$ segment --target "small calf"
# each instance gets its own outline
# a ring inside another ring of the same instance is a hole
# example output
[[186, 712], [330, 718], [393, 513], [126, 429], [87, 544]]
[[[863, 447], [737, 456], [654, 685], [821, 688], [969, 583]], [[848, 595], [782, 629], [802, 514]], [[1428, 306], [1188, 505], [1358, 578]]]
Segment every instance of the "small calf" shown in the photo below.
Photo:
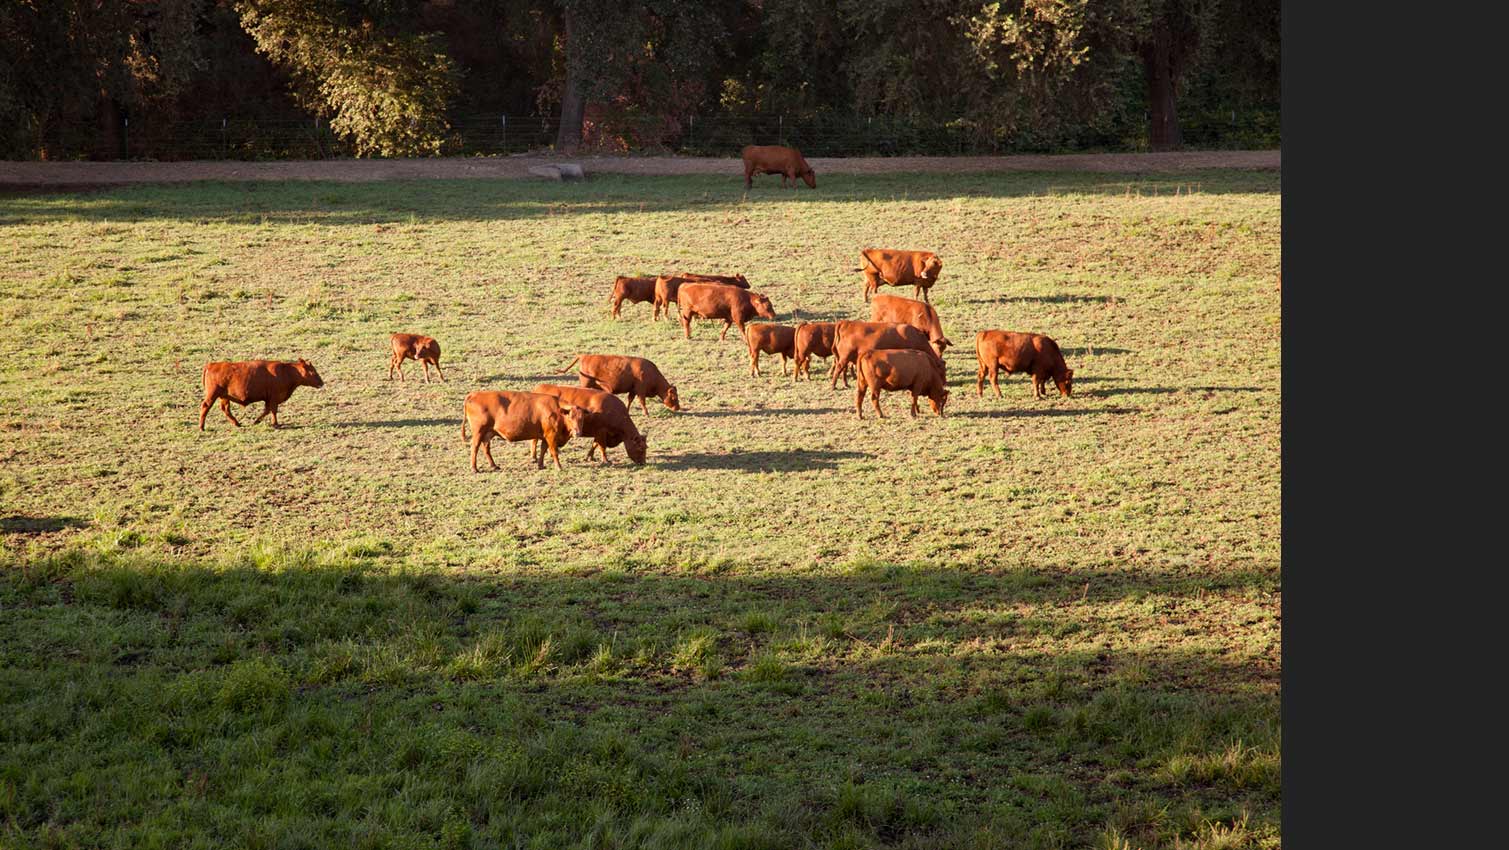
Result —
[[787, 358], [795, 358], [795, 328], [789, 326], [769, 323], [754, 323], [747, 326], [746, 333], [751, 360], [752, 375], [759, 376], [759, 356], [762, 352], [774, 355], [780, 354], [783, 376], [787, 374]]
[[391, 337], [392, 354], [388, 379], [391, 380], [396, 368], [401, 381], [405, 380], [401, 366], [405, 360], [412, 359], [423, 363], [425, 374], [425, 382], [429, 382], [429, 367], [433, 364], [442, 381], [445, 380], [439, 364], [440, 348], [437, 341], [433, 337], [404, 333], [393, 333]]

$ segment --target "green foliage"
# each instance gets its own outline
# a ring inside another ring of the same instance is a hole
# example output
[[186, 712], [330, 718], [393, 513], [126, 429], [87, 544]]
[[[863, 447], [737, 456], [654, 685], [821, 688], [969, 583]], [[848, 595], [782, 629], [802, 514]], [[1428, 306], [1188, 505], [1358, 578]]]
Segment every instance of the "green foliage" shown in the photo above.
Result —
[[337, 0], [241, 0], [237, 5], [244, 26], [264, 55], [293, 71], [301, 101], [320, 114], [330, 116], [331, 129], [353, 141], [357, 155], [407, 156], [439, 153], [447, 129], [446, 106], [458, 89], [458, 69], [442, 48], [439, 35], [407, 33], [366, 16], [355, 22], [348, 20]]

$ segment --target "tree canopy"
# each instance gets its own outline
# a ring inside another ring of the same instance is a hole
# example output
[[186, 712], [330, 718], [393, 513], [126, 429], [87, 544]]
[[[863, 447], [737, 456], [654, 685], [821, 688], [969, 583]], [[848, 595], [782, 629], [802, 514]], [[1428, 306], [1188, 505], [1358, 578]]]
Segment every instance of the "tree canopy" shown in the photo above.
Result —
[[457, 122], [476, 115], [542, 116], [559, 123], [556, 146], [656, 144], [618, 129], [630, 119], [651, 119], [663, 136], [716, 116], [871, 117], [947, 130], [987, 148], [1010, 150], [1101, 145], [1163, 149], [1181, 146], [1186, 130], [1225, 114], [1262, 115], [1277, 136], [1280, 2], [1270, 0], [655, 0], [629, 5], [602, 0], [0, 0], [0, 155], [120, 157], [132, 116], [159, 124], [239, 117], [266, 120], [323, 120], [354, 155], [420, 155], [459, 150], [466, 142]]

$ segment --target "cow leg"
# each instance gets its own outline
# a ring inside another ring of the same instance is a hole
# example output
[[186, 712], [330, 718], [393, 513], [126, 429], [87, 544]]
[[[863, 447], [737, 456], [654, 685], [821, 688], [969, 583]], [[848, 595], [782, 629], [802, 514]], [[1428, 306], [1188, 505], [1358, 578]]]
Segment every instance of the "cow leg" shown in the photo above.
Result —
[[[403, 361], [407, 358], [400, 357], [396, 357], [396, 369], [401, 382], [406, 381], [403, 371]], [[390, 370], [390, 379], [391, 377], [391, 368]]]
[[758, 365], [759, 359], [759, 352], [757, 348], [751, 352], [752, 361], [751, 372], [752, 376], [760, 376]]
[[437, 359], [434, 364], [437, 373], [441, 381], [445, 382], [446, 380]]
[[[642, 409], [646, 416], [648, 415], [648, 411], [646, 403], [646, 396], [641, 395], [638, 399], [641, 405]], [[631, 405], [633, 401], [633, 397], [631, 394], [630, 401]]]
[[720, 341], [726, 340], [726, 333], [728, 329], [732, 326], [732, 322], [729, 320], [725, 320], [725, 324], [720, 335]]
[[875, 408], [880, 418], [886, 418], [881, 407], [880, 399], [881, 391], [879, 386], [876, 385], [871, 387], [871, 397]]
[[998, 382], [999, 368], [999, 364], [992, 364], [990, 368], [990, 378], [991, 384], [997, 395], [998, 399], [1003, 397]]
[[482, 431], [479, 429], [474, 432], [471, 442], [471, 450], [470, 454], [472, 471], [475, 473], [479, 471], [477, 467], [477, 454], [482, 442]]
[[1044, 376], [1037, 374], [1032, 374], [1032, 386], [1035, 400], [1041, 400], [1045, 395], [1043, 391], [1044, 385]]
[[[544, 443], [548, 448], [558, 470], [563, 469], [559, 456], [558, 446], [554, 440], [547, 438]], [[541, 455], [541, 468], [544, 469], [543, 458], [543, 449]]]
[[223, 413], [230, 422], [237, 427], [241, 427], [241, 423], [231, 414], [230, 410], [228, 397], [221, 397], [220, 401], [220, 405]]
[[977, 397], [983, 397], [983, 388], [987, 372], [987, 368], [982, 362], [977, 369]]
[[397, 365], [397, 357], [390, 359], [390, 367], [389, 371], [388, 380], [391, 380], [393, 378], [395, 366]]
[[872, 293], [878, 291], [879, 283], [879, 277], [877, 272], [870, 270], [864, 272], [866, 279], [864, 294], [864, 298], [867, 303], [871, 300]]
[[603, 465], [611, 465], [607, 452], [609, 448], [600, 441], [596, 441], [593, 445], [600, 450]]
[[862, 409], [865, 389], [862, 385], [856, 388], [854, 404], [857, 417], [862, 420], [863, 416]]
[[203, 431], [205, 427], [205, 420], [208, 412], [213, 405], [216, 397], [214, 392], [208, 392], [201, 405], [199, 420], [199, 430]]
[[259, 423], [275, 409], [273, 404], [270, 402], [264, 402], [264, 410], [251, 423], [253, 426]]
[[[782, 373], [785, 377], [788, 373], [787, 363], [787, 359], [786, 355], [782, 354], [781, 356], [782, 360]], [[793, 376], [793, 381], [795, 380]]]
[[690, 332], [691, 320], [689, 316], [684, 315], [680, 318], [684, 329], [684, 338], [689, 339], [690, 337]]
[[912, 418], [916, 418], [918, 415], [918, 397], [916, 393], [912, 391], [911, 396], [911, 401], [910, 414]]
[[424, 369], [425, 381], [426, 383], [430, 383], [429, 365], [430, 365], [428, 361], [420, 361]]

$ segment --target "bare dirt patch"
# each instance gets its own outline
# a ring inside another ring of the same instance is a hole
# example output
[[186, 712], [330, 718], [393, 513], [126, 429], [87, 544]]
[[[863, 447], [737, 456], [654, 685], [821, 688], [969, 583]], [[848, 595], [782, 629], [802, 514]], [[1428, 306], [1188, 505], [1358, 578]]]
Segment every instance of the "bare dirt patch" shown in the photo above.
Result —
[[[229, 181], [322, 180], [344, 182], [437, 179], [540, 179], [528, 173], [531, 166], [569, 161], [581, 163], [587, 172], [652, 175], [717, 174], [743, 176], [740, 160], [731, 158], [584, 156], [529, 155], [525, 156], [376, 160], [123, 162], [0, 162], [0, 189], [11, 193], [43, 190], [74, 191], [103, 186], [142, 183], [170, 183], [206, 180]], [[959, 157], [895, 157], [811, 158], [810, 163], [819, 174], [930, 173], [969, 173], [1007, 171], [1170, 172], [1216, 168], [1279, 170], [1281, 161], [1280, 150], [1110, 154], [1039, 155]]]

